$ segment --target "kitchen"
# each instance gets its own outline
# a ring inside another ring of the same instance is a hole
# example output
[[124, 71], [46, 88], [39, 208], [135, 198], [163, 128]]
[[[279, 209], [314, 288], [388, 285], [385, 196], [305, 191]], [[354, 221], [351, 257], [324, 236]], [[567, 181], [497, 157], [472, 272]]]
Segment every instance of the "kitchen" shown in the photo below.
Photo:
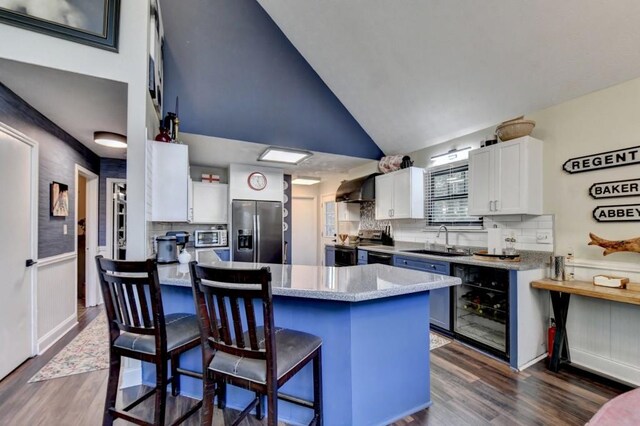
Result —
[[[607, 224], [594, 221], [590, 215], [596, 204], [585, 191], [595, 182], [633, 178], [634, 166], [571, 175], [561, 169], [567, 159], [599, 152], [636, 145], [634, 137], [638, 130], [632, 112], [636, 108], [637, 76], [631, 72], [603, 84], [593, 84], [587, 89], [570, 93], [546, 95], [545, 102], [533, 102], [525, 106], [513, 105], [471, 125], [471, 115], [462, 114], [444, 131], [436, 144], [385, 150], [390, 153], [406, 154], [414, 160], [414, 167], [429, 168], [432, 157], [444, 154], [453, 149], [479, 148], [482, 141], [490, 137], [499, 122], [527, 111], [526, 118], [537, 121], [531, 136], [544, 142], [543, 161], [543, 215], [534, 217], [487, 217], [482, 225], [485, 229], [462, 231], [449, 228], [449, 245], [470, 247], [488, 247], [488, 230], [495, 225], [500, 229], [514, 231], [516, 251], [537, 251], [574, 256], [573, 268], [576, 279], [587, 280], [599, 273], [628, 276], [638, 282], [635, 253], [618, 253], [603, 260], [600, 250], [587, 246], [589, 232], [593, 231], [611, 239], [624, 239], [634, 236], [633, 223]], [[573, 300], [568, 324], [573, 360], [609, 375], [638, 384], [638, 368], [633, 343], [621, 354], [617, 342], [636, 338], [628, 333], [629, 327], [608, 327], [607, 324], [634, 324], [637, 313], [615, 303], [600, 303], [578, 298]], [[175, 95], [180, 95], [182, 125], [185, 130], [192, 126], [192, 132], [185, 131], [183, 139], [189, 146], [189, 156], [194, 155], [198, 161], [190, 160], [187, 164], [206, 166], [207, 170], [190, 173], [195, 181], [205, 173], [224, 176], [218, 169], [256, 159], [266, 146], [283, 144], [273, 134], [271, 140], [257, 138], [257, 132], [269, 133], [266, 121], [252, 116], [245, 133], [231, 129], [231, 121], [222, 116], [197, 118], [205, 108], [189, 111], [185, 96], [186, 91], [175, 87], [165, 97], [172, 105]], [[127, 132], [131, 141], [127, 154], [128, 181], [127, 195], [131, 201], [127, 251], [142, 256], [151, 253], [155, 225], [143, 206], [150, 196], [145, 189], [144, 171], [146, 142], [158, 132], [153, 121], [144, 119], [147, 99], [129, 95], [126, 108], [128, 117]], [[322, 177], [314, 189], [308, 189], [318, 206], [318, 229], [325, 229], [323, 203], [324, 196], [335, 192], [342, 180], [351, 180], [377, 172], [377, 160], [381, 153], [377, 151], [371, 155], [347, 151], [346, 144], [343, 139], [335, 145], [342, 145], [343, 151], [325, 161], [322, 168], [307, 170], [301, 165], [300, 176]], [[98, 54], [90, 53], [91, 59], [97, 59], [95, 68], [80, 64], [74, 67], [64, 63], [64, 57], [49, 59], [38, 56], [38, 44], [59, 50], [61, 45], [24, 31], [2, 26], [8, 38], [19, 34], [36, 54], [9, 51], [4, 46], [1, 56], [12, 60], [39, 64], [44, 66], [93, 74], [102, 78], [115, 76], [117, 67]], [[426, 229], [425, 219], [390, 219], [394, 240], [423, 245], [429, 243], [445, 244], [443, 231], [436, 240], [437, 229]], [[216, 159], [230, 151], [227, 144], [237, 143], [235, 160], [217, 164], [213, 159], [203, 164], [204, 155], [196, 154], [197, 146], [206, 142], [217, 145]], [[346, 234], [356, 235], [358, 228], [374, 229], [375, 208], [362, 213], [359, 222], [346, 222]], [[293, 114], [289, 116], [305, 123], [321, 122], [331, 129], [341, 128], [336, 122], [322, 121], [327, 115], [317, 114], [311, 119]], [[205, 123], [228, 123], [228, 129], [219, 129], [216, 136], [196, 136], [207, 134]], [[261, 152], [247, 154], [245, 148], [250, 146], [229, 139], [260, 141]], [[127, 6], [122, 28], [135, 29], [132, 11], [136, 6]], [[128, 82], [132, 94], [147, 89], [146, 80]], [[373, 128], [362, 113], [352, 112], [365, 129], [373, 134]], [[279, 94], [263, 89], [266, 104], [273, 105]], [[331, 170], [335, 163], [350, 155], [356, 159], [337, 170]], [[550, 240], [552, 244], [537, 243], [537, 229]], [[315, 148], [302, 146], [314, 152], [317, 160], [323, 152], [318, 143]], [[272, 76], [282, 69], [270, 70], [258, 67], [264, 76]], [[311, 57], [300, 39], [296, 47], [307, 57]], [[190, 229], [171, 225], [172, 229], [161, 229], [160, 233]], [[145, 60], [133, 59], [139, 69], [146, 68], [146, 53]], [[324, 253], [324, 244], [317, 243], [316, 259]], [[333, 81], [328, 73], [318, 71], [323, 80]], [[345, 101], [350, 112], [358, 110], [351, 101]], [[273, 41], [279, 30], [269, 30], [269, 40]], [[123, 39], [122, 54], [127, 54], [129, 44]], [[311, 100], [320, 97], [317, 91], [307, 94]], [[175, 20], [180, 16], [175, 10], [167, 9]], [[230, 22], [237, 20], [236, 11], [228, 16]], [[289, 64], [298, 66], [304, 59], [299, 58]], [[182, 58], [182, 63], [194, 63], [194, 59]], [[152, 131], [144, 132], [147, 120]], [[80, 58], [88, 52], [73, 52]], [[167, 70], [166, 81], [170, 80], [170, 66]], [[379, 100], [367, 104], [383, 105]], [[595, 311], [599, 321], [591, 320]], [[335, 82], [330, 88], [340, 91]], [[489, 91], [500, 94], [499, 87]], [[606, 63], [620, 63], [619, 58]], [[238, 88], [237, 95], [247, 93]], [[314, 62], [314, 68], [320, 69], [320, 64]], [[146, 15], [141, 9], [133, 12]], [[109, 65], [98, 69], [105, 61]], [[376, 141], [385, 139], [378, 134]], [[415, 141], [427, 140], [416, 136]], [[123, 81], [119, 73], [116, 80]], [[400, 132], [403, 126], [393, 129]], [[36, 109], [46, 110], [46, 105]], [[611, 34], [604, 29], [601, 33]]]

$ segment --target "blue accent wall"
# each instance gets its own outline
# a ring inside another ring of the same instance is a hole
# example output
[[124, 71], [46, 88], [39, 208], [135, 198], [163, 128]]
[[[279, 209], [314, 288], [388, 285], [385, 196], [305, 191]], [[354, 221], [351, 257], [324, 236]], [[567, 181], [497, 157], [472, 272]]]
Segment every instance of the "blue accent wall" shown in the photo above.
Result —
[[[39, 144], [38, 258], [43, 258], [75, 251], [76, 226], [75, 222], [75, 163], [97, 174], [99, 170], [99, 157], [94, 153], [20, 98], [8, 88], [0, 83], [0, 121], [28, 136]], [[50, 186], [51, 181], [67, 184], [69, 188], [69, 217], [52, 217], [49, 210]], [[63, 224], [67, 225], [68, 235], [63, 235]]]
[[379, 159], [384, 154], [267, 14], [255, 0], [191, 0], [173, 1], [161, 0], [165, 32], [164, 95], [164, 112], [174, 111], [176, 95], [180, 97], [179, 114], [181, 131], [190, 133], [374, 159]]
[[106, 245], [106, 227], [107, 199], [106, 201], [107, 192], [106, 179], [111, 178], [126, 179], [126, 160], [119, 159], [101, 158], [100, 163], [99, 194], [99, 213], [98, 244], [102, 246]]

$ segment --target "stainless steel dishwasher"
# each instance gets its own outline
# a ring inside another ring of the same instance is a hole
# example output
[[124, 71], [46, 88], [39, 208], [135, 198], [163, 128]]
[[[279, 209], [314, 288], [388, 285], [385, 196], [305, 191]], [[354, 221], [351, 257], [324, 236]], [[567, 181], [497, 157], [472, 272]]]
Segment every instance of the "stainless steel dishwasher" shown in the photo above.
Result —
[[373, 251], [368, 251], [367, 264], [374, 264], [379, 263], [377, 264], [393, 265], [393, 255], [386, 253], [377, 252]]

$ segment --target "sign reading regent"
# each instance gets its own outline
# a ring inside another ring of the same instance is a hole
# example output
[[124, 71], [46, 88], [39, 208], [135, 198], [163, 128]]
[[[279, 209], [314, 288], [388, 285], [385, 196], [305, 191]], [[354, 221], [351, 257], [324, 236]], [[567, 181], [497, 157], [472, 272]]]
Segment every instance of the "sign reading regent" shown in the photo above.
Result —
[[626, 205], [613, 205], [596, 207], [593, 212], [594, 219], [599, 222], [629, 222], [640, 221], [640, 204], [628, 204]]
[[569, 159], [563, 165], [563, 169], [570, 174], [577, 173], [623, 166], [635, 164], [640, 164], [640, 146], [633, 147], [586, 156]]
[[640, 196], [640, 179], [628, 179], [630, 180], [611, 181], [607, 182], [595, 183], [589, 188], [589, 193], [594, 199], [611, 198], [621, 197]]

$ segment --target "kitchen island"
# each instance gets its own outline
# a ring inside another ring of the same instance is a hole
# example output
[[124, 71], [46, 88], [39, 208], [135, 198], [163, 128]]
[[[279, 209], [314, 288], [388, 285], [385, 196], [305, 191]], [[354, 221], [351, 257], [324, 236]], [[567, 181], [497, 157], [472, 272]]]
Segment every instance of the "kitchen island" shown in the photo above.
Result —
[[[431, 405], [428, 326], [430, 290], [459, 284], [461, 279], [384, 265], [368, 265], [339, 268], [315, 266], [262, 264], [217, 261], [206, 253], [198, 253], [200, 264], [240, 268], [256, 268], [267, 266], [271, 267], [275, 325], [320, 335], [323, 341], [323, 366], [324, 425], [368, 425], [387, 424]], [[165, 313], [195, 312], [188, 265], [159, 265]], [[312, 398], [312, 370], [307, 367], [282, 388], [282, 392], [308, 399]], [[308, 410], [280, 401], [278, 414], [282, 420], [292, 424], [307, 424], [312, 414]], [[228, 386], [227, 406], [241, 409], [253, 395], [242, 389]], [[183, 355], [180, 366], [199, 371], [201, 367], [201, 351], [197, 348]], [[184, 376], [181, 383], [182, 394], [201, 398], [201, 382]], [[153, 367], [143, 364], [143, 379], [145, 383], [153, 381]]]

